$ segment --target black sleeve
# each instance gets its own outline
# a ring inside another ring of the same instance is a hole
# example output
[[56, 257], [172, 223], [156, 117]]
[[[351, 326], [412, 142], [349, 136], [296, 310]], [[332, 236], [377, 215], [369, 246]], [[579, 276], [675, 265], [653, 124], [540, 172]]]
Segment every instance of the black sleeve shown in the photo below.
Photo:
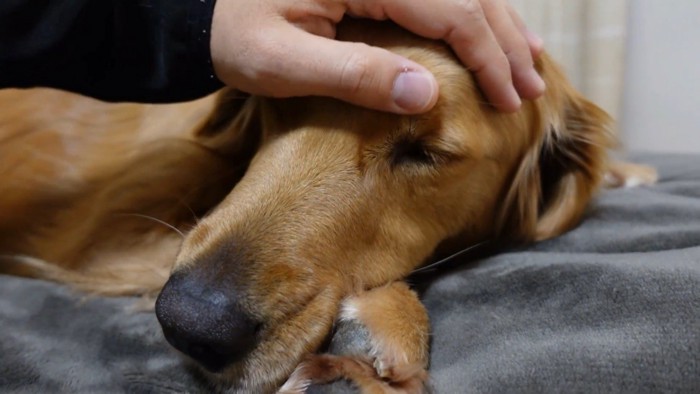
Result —
[[215, 0], [0, 0], [0, 87], [26, 87], [43, 86], [68, 90], [110, 101], [174, 102], [198, 98], [214, 91], [223, 85], [215, 76], [210, 57], [210, 31]]

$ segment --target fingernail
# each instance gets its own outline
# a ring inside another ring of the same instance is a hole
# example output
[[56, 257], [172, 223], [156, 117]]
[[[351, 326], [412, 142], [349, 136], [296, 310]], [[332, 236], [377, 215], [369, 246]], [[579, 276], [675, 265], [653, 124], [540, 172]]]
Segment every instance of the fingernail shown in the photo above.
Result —
[[522, 97], [531, 100], [536, 99], [544, 93], [546, 88], [546, 84], [542, 78], [537, 71], [533, 68], [532, 68], [524, 74], [523, 74], [518, 85], [518, 91]]
[[505, 101], [500, 104], [502, 105], [497, 105], [502, 111], [509, 112], [514, 112], [518, 110], [522, 105], [522, 101], [518, 93], [515, 88], [511, 84], [507, 89]]
[[540, 49], [544, 46], [544, 43], [541, 37], [535, 33], [529, 30], [525, 31], [526, 38], [530, 45], [534, 47], [539, 50]]
[[531, 82], [533, 89], [538, 95], [543, 93], [546, 89], [546, 85], [544, 81], [537, 71], [535, 69], [531, 69], [529, 73], [529, 78]]
[[432, 101], [437, 91], [437, 86], [433, 77], [425, 72], [407, 70], [401, 72], [394, 81], [392, 93], [392, 97], [396, 105], [405, 110], [411, 112], [420, 112], [426, 110], [428, 106]]

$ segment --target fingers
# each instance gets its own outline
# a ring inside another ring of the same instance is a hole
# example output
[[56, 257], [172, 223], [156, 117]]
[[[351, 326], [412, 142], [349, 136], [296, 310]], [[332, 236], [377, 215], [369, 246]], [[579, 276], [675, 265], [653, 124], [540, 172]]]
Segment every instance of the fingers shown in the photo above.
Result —
[[520, 18], [505, 0], [305, 0], [229, 1], [221, 0], [216, 5], [212, 29], [211, 54], [216, 75], [224, 82], [250, 93], [281, 97], [312, 95], [332, 96], [358, 105], [391, 112], [409, 114], [425, 112], [436, 104], [439, 88], [433, 75], [422, 66], [388, 51], [362, 44], [334, 41], [335, 25], [346, 14], [377, 19], [390, 19], [419, 35], [447, 41], [464, 64], [473, 71], [480, 86], [491, 103], [502, 111], [515, 111], [521, 106], [521, 97], [534, 99], [543, 93], [544, 83], [534, 69], [532, 59], [542, 51], [542, 41], [528, 31]]
[[[283, 42], [287, 44], [267, 51], [273, 54], [257, 66], [262, 68], [264, 74], [255, 78], [263, 89], [268, 89], [268, 94], [276, 96], [290, 96], [317, 95], [334, 97], [355, 104], [379, 110], [408, 114], [425, 112], [436, 104], [438, 93], [438, 85], [433, 75], [422, 66], [386, 50], [358, 43], [341, 42], [310, 34], [302, 30], [290, 27], [282, 27], [275, 33], [278, 37], [271, 37], [269, 42]], [[287, 56], [275, 56], [275, 52], [287, 53]], [[285, 58], [282, 63], [275, 60], [281, 57]]]
[[531, 54], [532, 58], [538, 58], [544, 50], [544, 44], [541, 38], [533, 32], [529, 30], [524, 22], [520, 16], [513, 8], [510, 4], [506, 4], [509, 13], [511, 18], [516, 25], [527, 41]]
[[485, 1], [483, 5], [486, 18], [494, 33], [500, 47], [508, 59], [514, 85], [521, 97], [532, 99], [539, 97], [544, 92], [544, 83], [539, 75], [533, 67], [533, 60], [527, 39], [523, 32], [524, 24], [519, 18], [513, 19], [514, 12], [510, 9], [510, 5], [504, 1]]
[[[507, 41], [495, 33], [507, 34], [511, 27], [506, 21], [502, 21], [502, 16], [494, 4], [486, 4], [488, 8], [484, 9], [478, 1], [472, 1], [469, 9], [465, 9], [466, 14], [464, 23], [451, 29], [445, 38], [455, 50], [460, 58], [474, 73], [480, 86], [491, 103], [502, 111], [511, 112], [520, 108], [521, 100], [513, 81], [512, 66], [519, 66], [527, 60], [521, 58], [521, 53], [516, 48], [517, 44], [512, 37]], [[509, 50], [502, 47], [502, 43], [507, 43], [511, 45]], [[491, 25], [495, 22], [496, 26]]]
[[433, 2], [418, 0], [409, 1], [387, 0], [347, 0], [346, 3], [353, 14], [378, 19], [389, 18], [417, 34], [447, 41], [464, 64], [475, 73], [478, 83], [491, 103], [499, 109], [508, 112], [516, 110], [521, 106], [520, 96], [527, 98], [535, 98], [543, 93], [544, 83], [534, 69], [532, 62], [532, 54], [538, 54], [541, 50], [541, 43], [532, 33], [525, 33], [526, 29], [520, 19], [505, 0], [468, 0]]

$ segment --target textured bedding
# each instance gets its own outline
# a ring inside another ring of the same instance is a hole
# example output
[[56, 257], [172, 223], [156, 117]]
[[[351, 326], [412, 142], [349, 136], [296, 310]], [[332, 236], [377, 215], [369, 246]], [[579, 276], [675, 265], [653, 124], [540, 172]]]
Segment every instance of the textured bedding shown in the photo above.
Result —
[[[581, 226], [559, 238], [518, 250], [512, 250], [443, 272], [420, 285], [432, 321], [431, 386], [436, 393], [689, 392], [700, 392], [700, 155], [648, 155], [637, 158], [660, 169], [660, 184], [636, 189], [606, 191], [594, 202]], [[87, 298], [62, 286], [40, 281], [0, 276], [0, 392], [127, 392], [134, 393], [207, 392], [207, 386], [165, 342], [153, 313], [134, 313], [134, 298]], [[314, 388], [314, 392], [346, 392], [348, 385], [340, 381], [334, 385]]]

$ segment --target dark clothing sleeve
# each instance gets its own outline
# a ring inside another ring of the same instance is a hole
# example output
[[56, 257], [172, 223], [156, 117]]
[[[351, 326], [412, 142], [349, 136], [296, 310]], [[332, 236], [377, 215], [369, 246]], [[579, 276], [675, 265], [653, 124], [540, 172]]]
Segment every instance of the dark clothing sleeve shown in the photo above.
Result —
[[174, 102], [197, 98], [213, 92], [222, 86], [214, 74], [210, 54], [210, 31], [215, 0], [0, 0], [0, 87], [52, 87], [76, 92], [109, 101]]

